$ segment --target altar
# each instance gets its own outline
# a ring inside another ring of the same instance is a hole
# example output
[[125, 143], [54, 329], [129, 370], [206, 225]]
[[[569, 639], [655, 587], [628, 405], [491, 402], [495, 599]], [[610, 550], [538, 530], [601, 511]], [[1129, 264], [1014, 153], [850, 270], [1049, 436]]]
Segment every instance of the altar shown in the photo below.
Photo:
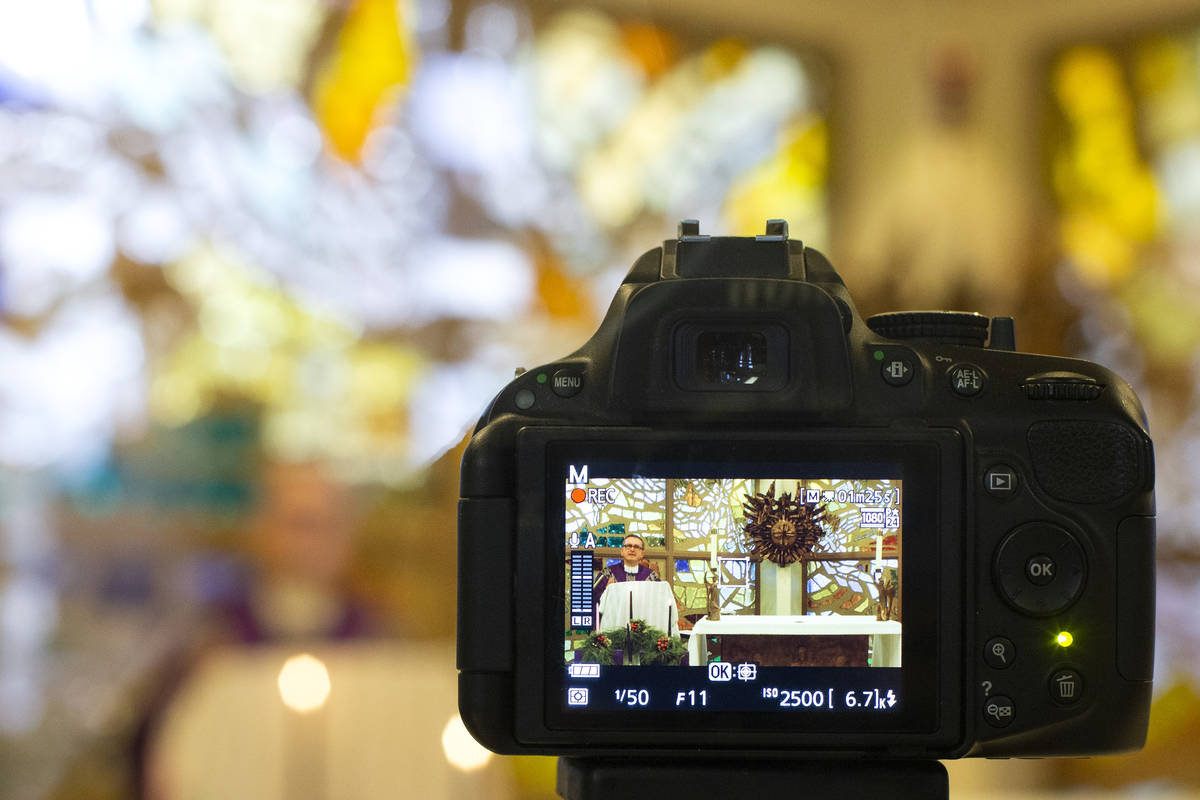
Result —
[[625, 627], [631, 619], [643, 619], [648, 625], [674, 637], [679, 635], [677, 610], [674, 595], [667, 583], [660, 581], [627, 581], [610, 583], [605, 589], [598, 604], [599, 623], [596, 630], [603, 631]]
[[901, 667], [901, 621], [877, 621], [874, 616], [829, 615], [771, 616], [725, 615], [718, 622], [705, 617], [694, 624], [688, 645], [690, 666], [705, 666], [708, 661], [707, 638], [720, 637], [721, 660], [732, 663], [755, 663], [761, 666], [850, 666]]

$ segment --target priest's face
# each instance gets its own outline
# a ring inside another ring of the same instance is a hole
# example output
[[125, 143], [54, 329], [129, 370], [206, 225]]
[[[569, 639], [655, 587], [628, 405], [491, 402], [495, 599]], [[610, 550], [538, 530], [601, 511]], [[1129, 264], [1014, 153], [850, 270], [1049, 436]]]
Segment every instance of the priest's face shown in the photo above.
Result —
[[624, 539], [622, 547], [622, 558], [625, 566], [629, 568], [636, 568], [644, 554], [644, 544], [640, 537], [630, 536]]

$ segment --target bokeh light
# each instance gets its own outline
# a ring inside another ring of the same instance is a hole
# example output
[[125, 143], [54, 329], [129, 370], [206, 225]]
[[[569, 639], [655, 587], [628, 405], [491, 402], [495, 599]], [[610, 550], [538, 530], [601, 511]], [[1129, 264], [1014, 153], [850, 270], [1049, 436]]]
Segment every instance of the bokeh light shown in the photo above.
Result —
[[307, 713], [322, 707], [330, 696], [331, 688], [330, 676], [324, 663], [310, 654], [304, 653], [289, 658], [283, 665], [278, 676], [277, 683], [281, 698], [287, 707], [299, 713]]
[[447, 760], [455, 767], [465, 772], [476, 770], [486, 766], [491, 759], [492, 753], [476, 742], [463, 723], [461, 717], [456, 714], [447, 722], [442, 735], [442, 745]]

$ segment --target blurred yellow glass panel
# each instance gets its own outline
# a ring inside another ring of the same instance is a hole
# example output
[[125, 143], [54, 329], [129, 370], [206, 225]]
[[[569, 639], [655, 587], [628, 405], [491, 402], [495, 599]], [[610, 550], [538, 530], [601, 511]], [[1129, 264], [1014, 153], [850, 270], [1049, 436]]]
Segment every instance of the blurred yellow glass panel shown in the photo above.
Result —
[[347, 160], [357, 160], [366, 137], [385, 108], [396, 101], [399, 89], [407, 83], [414, 72], [417, 52], [409, 21], [400, 15], [408, 6], [395, 0], [358, 0], [351, 10], [338, 36], [336, 51], [322, 72], [314, 90], [313, 107], [333, 151]]
[[1126, 93], [1119, 63], [1111, 54], [1099, 47], [1084, 46], [1071, 49], [1059, 61], [1054, 73], [1054, 87], [1056, 99], [1067, 116], [1073, 119], [1112, 113], [1128, 116], [1132, 110]]
[[1167, 150], [1184, 140], [1200, 138], [1200, 93], [1197, 86], [1197, 61], [1195, 47], [1177, 38], [1155, 37], [1136, 47], [1133, 62], [1133, 74], [1139, 102], [1139, 128], [1150, 151]]
[[1109, 225], [1105, 220], [1094, 214], [1078, 211], [1065, 213], [1060, 222], [1060, 234], [1063, 248], [1075, 270], [1085, 280], [1094, 285], [1107, 285], [1128, 274], [1133, 264], [1134, 256], [1132, 243]]
[[[1125, 278], [1134, 267], [1139, 246], [1153, 239], [1161, 229], [1161, 202], [1155, 178], [1140, 153], [1134, 124], [1133, 103], [1117, 58], [1100, 47], [1074, 47], [1059, 60], [1054, 71], [1055, 97], [1068, 125], [1052, 161], [1053, 184], [1064, 212], [1059, 223], [1062, 246], [1078, 275], [1092, 285], [1109, 286]], [[1161, 63], [1147, 73], [1169, 73], [1170, 64]]]
[[1075, 133], [1073, 167], [1080, 180], [1093, 192], [1112, 193], [1114, 188], [1110, 182], [1113, 175], [1119, 175], [1138, 166], [1136, 148], [1130, 118], [1124, 117], [1103, 116], [1089, 120]]
[[1146, 166], [1138, 165], [1115, 177], [1111, 207], [1111, 218], [1118, 230], [1136, 241], [1148, 241], [1157, 235], [1160, 229], [1160, 195], [1154, 175]]
[[1166, 92], [1178, 85], [1183, 71], [1188, 69], [1192, 60], [1187, 50], [1180, 41], [1166, 37], [1154, 37], [1141, 43], [1136, 51], [1133, 74], [1138, 92], [1142, 95], [1152, 95]]
[[823, 118], [813, 114], [792, 124], [782, 134], [780, 147], [771, 159], [746, 174], [732, 186], [726, 201], [725, 215], [733, 224], [733, 231], [738, 235], [754, 235], [762, 232], [763, 220], [774, 218], [787, 219], [793, 231], [806, 235], [826, 230], [825, 188], [828, 162], [828, 130]]

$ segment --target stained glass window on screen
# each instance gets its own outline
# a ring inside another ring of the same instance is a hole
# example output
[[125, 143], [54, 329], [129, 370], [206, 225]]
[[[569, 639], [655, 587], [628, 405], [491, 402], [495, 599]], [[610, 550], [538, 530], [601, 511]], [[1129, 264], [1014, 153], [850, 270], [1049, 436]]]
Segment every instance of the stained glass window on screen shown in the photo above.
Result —
[[596, 479], [590, 484], [597, 488], [613, 489], [613, 500], [602, 503], [589, 503], [567, 504], [566, 530], [573, 543], [577, 539], [585, 542], [591, 533], [592, 548], [612, 548], [618, 552], [625, 536], [635, 534], [642, 537], [647, 548], [662, 548], [664, 541], [666, 480], [662, 479], [629, 478], [612, 480]]
[[[847, 560], [810, 561], [807, 566], [808, 584], [808, 612], [816, 614], [873, 614], [875, 609], [874, 603], [878, 600], [878, 592], [873, 574], [874, 562]], [[897, 569], [899, 562], [895, 559], [882, 559], [883, 568]]]

